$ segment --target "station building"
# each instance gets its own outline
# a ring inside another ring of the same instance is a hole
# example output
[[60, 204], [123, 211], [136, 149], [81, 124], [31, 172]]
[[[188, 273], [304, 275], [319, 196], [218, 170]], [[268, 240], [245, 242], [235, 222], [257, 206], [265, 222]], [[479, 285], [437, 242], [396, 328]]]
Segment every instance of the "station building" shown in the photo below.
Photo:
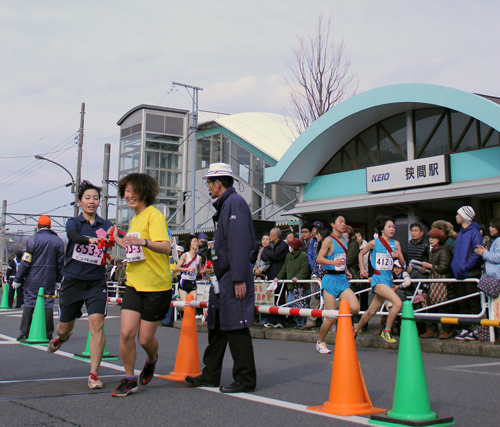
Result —
[[[195, 204], [194, 231], [213, 232], [212, 217], [215, 211], [203, 178], [212, 162], [225, 162], [231, 165], [241, 184], [235, 183], [236, 188], [248, 202], [255, 220], [287, 222], [289, 217], [280, 215], [293, 208], [298, 199], [297, 187], [284, 185], [280, 183], [265, 185], [265, 172], [267, 167], [274, 166], [294, 141], [283, 116], [269, 113], [245, 113], [230, 115], [199, 110], [199, 124], [196, 135], [196, 164], [193, 160], [194, 152], [191, 125], [191, 115], [190, 111], [147, 105], [139, 105], [127, 112], [117, 123], [120, 128], [119, 163], [118, 179], [135, 172], [149, 174], [159, 183], [160, 191], [156, 204], [168, 219], [169, 227], [173, 234], [187, 234], [192, 230], [193, 220], [191, 216], [193, 199]], [[119, 226], [126, 226], [134, 214], [123, 199], [117, 198], [117, 222]], [[196, 181], [193, 189], [193, 164]]]
[[443, 219], [452, 223], [458, 231], [455, 219], [457, 209], [463, 205], [471, 205], [476, 211], [476, 221], [488, 225], [490, 218], [500, 216], [500, 98], [470, 93], [447, 87], [424, 84], [400, 84], [380, 88], [359, 94], [341, 103], [323, 115], [301, 134], [282, 156], [276, 165], [266, 170], [265, 182], [299, 187], [298, 203], [286, 214], [296, 216], [305, 224], [321, 219], [326, 225], [330, 211], [344, 212], [348, 224], [361, 231], [367, 240], [373, 239], [375, 217], [380, 214], [390, 214], [396, 218], [396, 239], [400, 240], [404, 251], [408, 238], [408, 226], [417, 220], [429, 228], [433, 221]]

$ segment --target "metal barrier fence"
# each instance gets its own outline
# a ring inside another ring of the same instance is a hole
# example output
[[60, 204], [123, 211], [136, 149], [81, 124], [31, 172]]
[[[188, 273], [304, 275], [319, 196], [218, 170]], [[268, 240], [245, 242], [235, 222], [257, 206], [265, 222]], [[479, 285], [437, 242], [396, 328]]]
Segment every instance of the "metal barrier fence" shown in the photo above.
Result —
[[[414, 312], [423, 322], [427, 318], [430, 320], [436, 318], [436, 313], [425, 313], [429, 310], [458, 302], [476, 296], [480, 296], [481, 311], [477, 314], [439, 313], [439, 316], [443, 318], [482, 319], [488, 310], [489, 316], [489, 320], [494, 320], [493, 305], [493, 299], [485, 296], [481, 291], [461, 297], [459, 297], [439, 303], [415, 309]], [[275, 306], [275, 299], [279, 301], [286, 287], [282, 286], [277, 296], [272, 297], [267, 296], [267, 287], [275, 281], [269, 281], [260, 280], [255, 282], [256, 306]], [[469, 282], [478, 283], [479, 279], [472, 279], [457, 280], [452, 278], [444, 279], [434, 279], [411, 279], [412, 283], [416, 283], [417, 285], [413, 294], [406, 298], [413, 303], [418, 296], [423, 284], [428, 283], [452, 283], [461, 284]], [[108, 295], [110, 302], [121, 303], [121, 299], [125, 286], [121, 286], [116, 282], [108, 282]], [[197, 301], [208, 301], [208, 296], [211, 283], [207, 281], [201, 281], [197, 283], [196, 298]], [[287, 302], [277, 307], [287, 307], [299, 301], [308, 299], [315, 295], [319, 295], [320, 299], [319, 309], [322, 309], [324, 304], [321, 291], [313, 292], [297, 300]], [[371, 291], [370, 280], [366, 279], [350, 279], [349, 284], [364, 284], [368, 286], [364, 289], [354, 292], [357, 296]], [[297, 280], [295, 283], [291, 280], [280, 280], [277, 284], [284, 284], [291, 283], [317, 285], [321, 286], [321, 280]], [[377, 313], [377, 315], [387, 315], [389, 311], [386, 307], [386, 301]], [[494, 327], [490, 325], [490, 341], [494, 342], [495, 338]], [[397, 284], [404, 282], [403, 280], [395, 279], [392, 283]], [[174, 320], [178, 317], [177, 306], [175, 309]], [[365, 311], [360, 311], [361, 316]]]

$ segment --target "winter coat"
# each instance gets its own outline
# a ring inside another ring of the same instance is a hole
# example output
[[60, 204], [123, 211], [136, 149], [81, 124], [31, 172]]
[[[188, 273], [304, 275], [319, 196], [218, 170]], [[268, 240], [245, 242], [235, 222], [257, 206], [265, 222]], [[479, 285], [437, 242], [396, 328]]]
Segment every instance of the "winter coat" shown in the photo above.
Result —
[[355, 275], [355, 274], [359, 275], [360, 272], [359, 267], [359, 253], [360, 251], [359, 244], [354, 236], [348, 244], [346, 261], [346, 265], [350, 273]]
[[485, 271], [488, 276], [493, 277], [500, 280], [500, 238], [497, 237], [493, 242], [489, 250], [484, 252], [482, 257], [485, 261]]
[[455, 278], [461, 280], [471, 277], [480, 277], [481, 271], [481, 257], [473, 252], [478, 246], [483, 244], [480, 232], [480, 228], [477, 223], [472, 223], [466, 228], [461, 228], [457, 235], [456, 240], [455, 249], [451, 266]]
[[[15, 281], [19, 283], [23, 278], [25, 279], [24, 294], [24, 301], [25, 307], [35, 307], [38, 293], [40, 287], [44, 287], [44, 294], [49, 295], [55, 295], [55, 282], [61, 282], [62, 278], [62, 269], [64, 265], [64, 247], [62, 239], [53, 231], [49, 229], [41, 229], [26, 242], [26, 249], [16, 275]], [[45, 308], [52, 308], [54, 303], [54, 298], [45, 298]]]
[[266, 262], [270, 261], [271, 264], [267, 271], [267, 276], [269, 280], [273, 280], [277, 276], [285, 262], [286, 256], [290, 253], [288, 244], [284, 241], [280, 239], [274, 245], [272, 249], [269, 245], [264, 251], [261, 256], [261, 259]]
[[308, 260], [310, 269], [314, 272], [318, 270], [317, 262], [316, 262], [318, 251], [317, 252], [318, 241], [316, 237], [312, 237], [309, 243], [307, 255], [308, 255]]
[[[276, 277], [280, 280], [290, 280], [295, 277], [299, 280], [305, 280], [310, 278], [310, 271], [309, 267], [307, 254], [302, 251], [303, 250], [299, 250], [295, 252], [290, 252], [286, 257], [285, 262], [279, 273]], [[296, 285], [297, 284], [291, 283], [287, 283], [286, 285], [289, 290], [295, 289]], [[305, 289], [309, 289], [311, 285], [303, 283], [299, 286]]]
[[[213, 205], [217, 209], [213, 219], [216, 226], [214, 241], [214, 249], [217, 255], [217, 259], [212, 258], [214, 270], [219, 286], [219, 293], [215, 294], [213, 287], [211, 287], [209, 297], [209, 306], [207, 324], [208, 328], [215, 329], [216, 309], [220, 310], [220, 330], [236, 330], [252, 326], [255, 312], [255, 293], [252, 266], [249, 261], [250, 254], [256, 248], [256, 243], [251, 212], [245, 200], [235, 191], [234, 187], [230, 187], [223, 193]], [[235, 282], [246, 282], [246, 295], [241, 301], [235, 297]]]
[[450, 248], [446, 245], [440, 245], [435, 249], [431, 250], [429, 258], [429, 263], [432, 264], [432, 273], [442, 275], [447, 277], [451, 277], [451, 265], [452, 257]]

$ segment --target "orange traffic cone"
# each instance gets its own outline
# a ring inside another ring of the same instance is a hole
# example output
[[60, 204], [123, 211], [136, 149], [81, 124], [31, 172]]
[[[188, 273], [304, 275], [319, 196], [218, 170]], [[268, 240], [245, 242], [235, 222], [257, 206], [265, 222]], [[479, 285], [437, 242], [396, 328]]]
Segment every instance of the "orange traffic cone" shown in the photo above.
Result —
[[373, 407], [365, 386], [357, 356], [352, 327], [351, 316], [341, 316], [350, 314], [349, 305], [347, 299], [340, 302], [339, 318], [337, 322], [337, 331], [334, 354], [329, 400], [321, 406], [307, 407], [311, 410], [345, 416], [362, 415], [387, 412], [386, 410]]
[[[185, 306], [184, 312], [174, 371], [167, 375], [163, 376], [159, 376], [159, 378], [182, 382], [185, 381], [186, 376], [190, 376], [195, 377], [201, 375], [196, 325], [195, 314], [195, 308], [190, 306]], [[191, 302], [193, 299], [193, 295], [187, 295], [187, 302]]]

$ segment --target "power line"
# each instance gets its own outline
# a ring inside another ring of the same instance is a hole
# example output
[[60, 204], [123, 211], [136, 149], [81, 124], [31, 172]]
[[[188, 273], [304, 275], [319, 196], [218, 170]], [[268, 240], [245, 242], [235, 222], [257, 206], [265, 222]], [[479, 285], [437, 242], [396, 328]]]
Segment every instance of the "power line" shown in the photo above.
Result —
[[[33, 161], [13, 174], [9, 175], [6, 177], [2, 179], [0, 179], [0, 186], [7, 183], [5, 181], [11, 182], [11, 181], [16, 179], [17, 177], [18, 176], [23, 174], [24, 170], [28, 169], [38, 161], [34, 160]], [[65, 144], [61, 150], [65, 151], [64, 150], [64, 147], [66, 147], [72, 143], [72, 141], [66, 142], [76, 134], [74, 133], [68, 137], [56, 146], [53, 150], [48, 152], [48, 154], [51, 154], [58, 151], [53, 151], [55, 150], [60, 146], [64, 144]], [[60, 156], [60, 153], [56, 155], [56, 158], [59, 154]]]
[[35, 198], [39, 196], [56, 190], [62, 188], [66, 186], [67, 185], [62, 185], [52, 189], [44, 191], [44, 192], [28, 197], [12, 203], [9, 203], [9, 206], [13, 206], [14, 205], [22, 202], [26, 200]]
[[14, 154], [14, 155], [26, 150], [28, 148], [32, 146], [45, 138], [61, 128], [73, 120], [81, 114], [77, 114], [77, 115], [73, 117], [69, 120], [60, 126], [55, 129], [44, 136], [35, 141], [27, 146], [22, 148], [22, 149], [15, 153]]

